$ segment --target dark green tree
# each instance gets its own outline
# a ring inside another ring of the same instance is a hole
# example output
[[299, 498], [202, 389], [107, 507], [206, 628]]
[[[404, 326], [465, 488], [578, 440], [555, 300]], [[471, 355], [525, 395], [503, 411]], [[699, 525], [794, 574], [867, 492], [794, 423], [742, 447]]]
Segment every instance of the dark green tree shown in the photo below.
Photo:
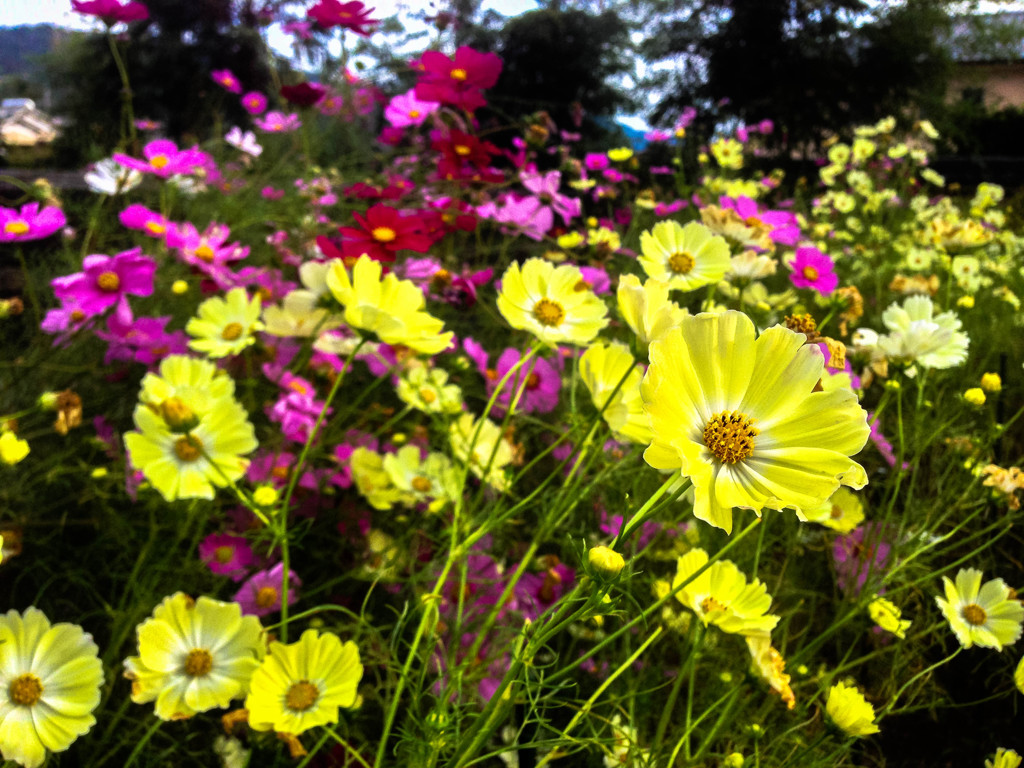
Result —
[[909, 0], [903, 4], [870, 4], [862, 0], [705, 0], [701, 2], [650, 0], [648, 12], [661, 15], [661, 26], [648, 25], [641, 53], [651, 63], [660, 64], [647, 83], [661, 95], [653, 111], [654, 119], [669, 119], [687, 105], [699, 105], [720, 120], [731, 118], [752, 122], [771, 118], [780, 129], [774, 136], [780, 148], [802, 147], [849, 125], [905, 112], [907, 107], [931, 107], [941, 102], [949, 58], [941, 42], [950, 22], [944, 3], [933, 0]]

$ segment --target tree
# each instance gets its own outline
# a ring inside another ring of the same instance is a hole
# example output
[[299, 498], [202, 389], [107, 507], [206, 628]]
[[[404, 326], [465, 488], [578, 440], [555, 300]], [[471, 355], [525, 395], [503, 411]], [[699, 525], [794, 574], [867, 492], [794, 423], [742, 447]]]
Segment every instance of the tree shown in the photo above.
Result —
[[771, 118], [781, 129], [774, 134], [780, 148], [790, 149], [818, 141], [824, 135], [855, 123], [872, 121], [913, 104], [941, 103], [948, 60], [941, 41], [950, 21], [944, 3], [933, 0], [910, 0], [901, 4], [884, 4], [874, 9], [864, 0], [708, 0], [688, 3], [677, 0], [653, 0], [648, 4], [667, 15], [661, 30], [648, 27], [649, 35], [641, 46], [642, 56], [663, 66], [648, 81], [663, 94], [653, 111], [655, 119], [669, 117], [692, 103], [714, 110], [718, 117], [753, 122]]

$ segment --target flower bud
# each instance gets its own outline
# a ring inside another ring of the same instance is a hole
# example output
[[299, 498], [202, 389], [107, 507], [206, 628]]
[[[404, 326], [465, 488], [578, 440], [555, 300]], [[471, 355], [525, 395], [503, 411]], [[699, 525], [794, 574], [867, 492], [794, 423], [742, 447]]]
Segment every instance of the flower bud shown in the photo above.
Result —
[[588, 562], [599, 574], [611, 577], [618, 575], [624, 567], [625, 562], [623, 557], [612, 549], [603, 545], [591, 548], [588, 552]]

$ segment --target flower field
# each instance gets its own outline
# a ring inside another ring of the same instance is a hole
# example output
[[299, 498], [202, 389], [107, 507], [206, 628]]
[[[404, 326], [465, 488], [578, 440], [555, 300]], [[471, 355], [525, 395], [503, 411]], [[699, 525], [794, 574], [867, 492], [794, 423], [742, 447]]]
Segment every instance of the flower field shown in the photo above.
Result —
[[[20, 766], [413, 766], [417, 768], [604, 766], [608, 768], [1019, 765], [1024, 567], [1020, 537], [1024, 393], [1022, 220], [999, 185], [958, 190], [928, 165], [937, 134], [929, 122], [887, 118], [823, 145], [813, 178], [763, 170], [771, 121], [693, 138], [694, 109], [649, 136], [646, 148], [593, 147], [543, 114], [499, 126], [486, 106], [504, 65], [497, 55], [465, 46], [415, 56], [411, 90], [384, 95], [366, 72], [255, 90], [229, 70], [213, 70], [211, 87], [251, 117], [199, 142], [168, 138], [125, 99], [121, 140], [86, 176], [90, 192], [54, 190], [44, 179], [0, 205], [0, 577], [9, 610], [0, 619], [0, 756]], [[318, 0], [301, 24], [338, 38], [366, 35], [378, 21], [362, 3]], [[74, 0], [75, 9], [101, 20], [117, 57], [116, 25], [146, 19], [143, 3]], [[350, 149], [321, 164], [315, 150], [342, 125]]]

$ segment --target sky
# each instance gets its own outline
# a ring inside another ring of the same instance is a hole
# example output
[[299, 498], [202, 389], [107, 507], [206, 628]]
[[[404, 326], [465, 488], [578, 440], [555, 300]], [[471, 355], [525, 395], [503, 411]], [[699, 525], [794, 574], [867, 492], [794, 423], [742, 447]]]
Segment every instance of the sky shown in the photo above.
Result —
[[[77, 14], [70, 11], [70, 0], [0, 0], [0, 26], [9, 26], [34, 23], [51, 23], [74, 28], [87, 29], [92, 28], [92, 23]], [[489, 0], [483, 4], [484, 9], [492, 8], [506, 15], [515, 15], [537, 7], [535, 0]], [[427, 2], [392, 0], [366, 0], [366, 5], [375, 8], [382, 15], [391, 15], [398, 6], [421, 9], [429, 6]]]

